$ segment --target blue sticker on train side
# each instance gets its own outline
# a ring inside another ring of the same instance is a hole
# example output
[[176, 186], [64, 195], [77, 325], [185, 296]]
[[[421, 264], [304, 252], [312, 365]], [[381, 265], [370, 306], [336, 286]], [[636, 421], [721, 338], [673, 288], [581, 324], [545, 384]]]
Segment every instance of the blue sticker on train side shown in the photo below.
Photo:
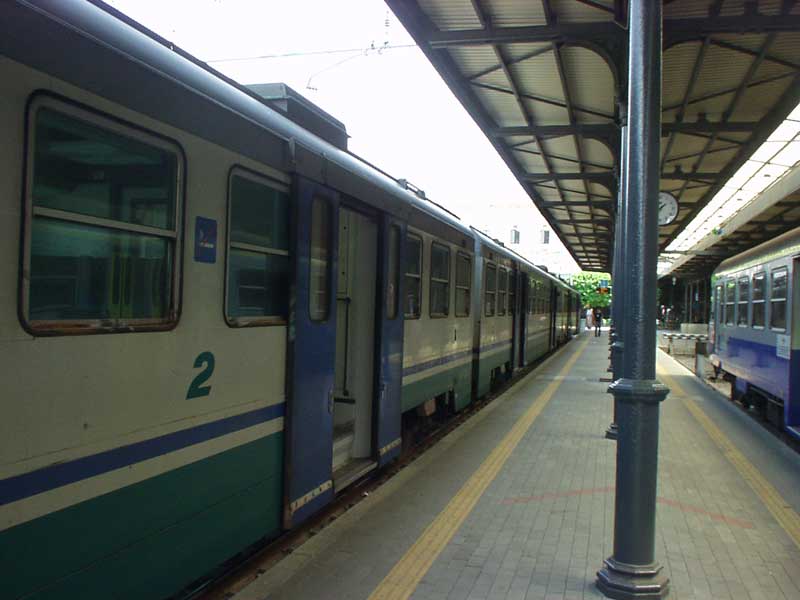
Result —
[[217, 220], [197, 216], [196, 220], [195, 233], [195, 245], [194, 258], [196, 262], [208, 263], [212, 264], [216, 262], [217, 246]]

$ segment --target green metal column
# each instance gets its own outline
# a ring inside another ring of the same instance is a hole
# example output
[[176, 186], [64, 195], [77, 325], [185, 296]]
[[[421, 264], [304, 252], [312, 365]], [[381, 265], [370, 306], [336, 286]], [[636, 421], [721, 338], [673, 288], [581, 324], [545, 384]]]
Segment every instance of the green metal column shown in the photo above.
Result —
[[608, 597], [620, 599], [661, 598], [667, 594], [668, 582], [655, 558], [655, 524], [659, 406], [669, 390], [655, 380], [656, 342], [656, 305], [658, 230], [657, 218], [659, 181], [661, 110], [662, 2], [650, 0], [630, 0], [629, 43], [627, 204], [623, 271], [625, 278], [625, 317], [622, 377], [609, 387], [616, 400], [618, 433], [614, 539], [614, 551], [597, 575], [597, 587]]

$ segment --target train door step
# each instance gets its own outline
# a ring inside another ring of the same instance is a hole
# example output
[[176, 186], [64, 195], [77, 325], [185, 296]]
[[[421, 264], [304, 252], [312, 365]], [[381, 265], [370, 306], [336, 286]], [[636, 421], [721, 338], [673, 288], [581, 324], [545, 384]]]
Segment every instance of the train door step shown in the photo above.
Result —
[[377, 462], [367, 457], [362, 459], [354, 459], [344, 465], [333, 473], [334, 488], [334, 492], [338, 492], [350, 485], [370, 472], [377, 468]]
[[352, 447], [355, 436], [353, 426], [353, 422], [348, 423], [334, 428], [334, 434], [332, 460], [332, 470], [335, 472], [345, 466], [352, 458]]

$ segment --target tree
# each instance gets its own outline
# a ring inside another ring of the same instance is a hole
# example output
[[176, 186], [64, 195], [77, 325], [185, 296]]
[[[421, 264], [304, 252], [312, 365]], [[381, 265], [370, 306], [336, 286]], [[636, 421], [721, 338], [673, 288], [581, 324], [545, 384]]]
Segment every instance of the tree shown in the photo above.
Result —
[[[583, 271], [571, 277], [571, 285], [581, 294], [581, 302], [583, 307], [598, 307], [603, 308], [609, 306], [611, 299], [611, 290], [610, 286], [611, 278], [608, 273], [591, 272]], [[609, 293], [600, 293], [598, 290], [602, 281], [605, 281], [609, 289]]]

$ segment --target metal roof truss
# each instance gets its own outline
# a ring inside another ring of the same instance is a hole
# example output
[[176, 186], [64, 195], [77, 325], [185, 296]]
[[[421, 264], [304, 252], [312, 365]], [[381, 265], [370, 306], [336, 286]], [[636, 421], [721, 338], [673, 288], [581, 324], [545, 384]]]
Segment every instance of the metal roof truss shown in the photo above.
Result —
[[[482, 130], [582, 268], [588, 270], [610, 270], [619, 176], [620, 127], [625, 122], [627, 87], [627, 1], [620, 0], [386, 0]], [[681, 231], [800, 101], [800, 10], [797, 0], [664, 0], [661, 189], [677, 196], [680, 208], [676, 222], [660, 229], [659, 244], [662, 251]]]

